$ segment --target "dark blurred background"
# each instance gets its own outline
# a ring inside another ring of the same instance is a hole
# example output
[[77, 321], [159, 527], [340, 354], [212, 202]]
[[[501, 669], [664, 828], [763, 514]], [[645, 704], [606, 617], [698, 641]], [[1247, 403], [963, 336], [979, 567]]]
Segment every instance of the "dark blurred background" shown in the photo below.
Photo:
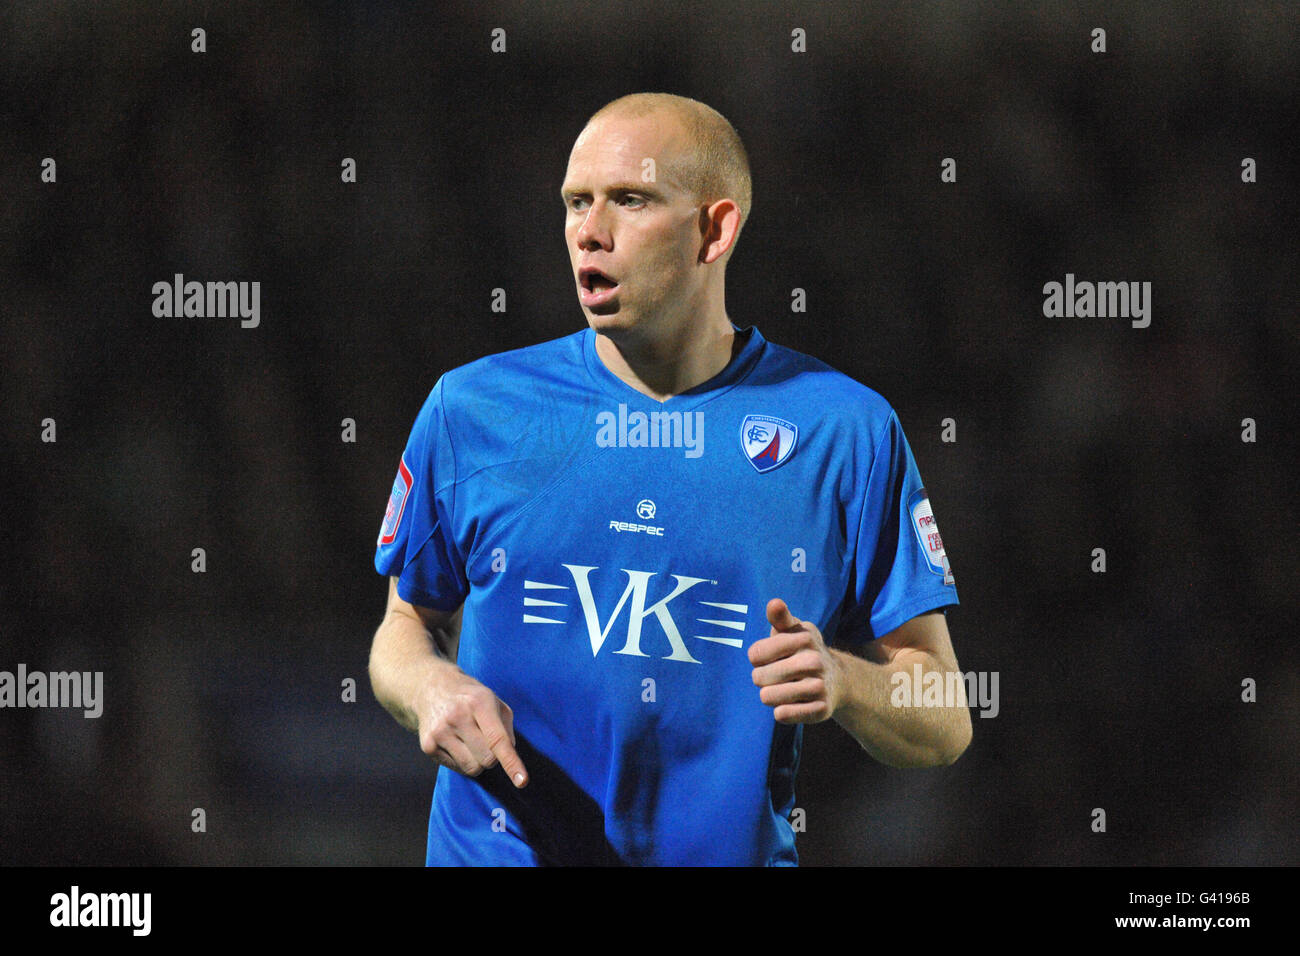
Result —
[[[592, 111], [622, 93], [658, 89], [703, 99], [735, 123], [752, 156], [755, 208], [728, 271], [731, 318], [871, 384], [899, 410], [940, 522], [963, 602], [948, 618], [962, 669], [999, 672], [1000, 709], [952, 768], [904, 771], [876, 765], [834, 724], [809, 727], [798, 794], [808, 825], [798, 844], [805, 864], [1295, 864], [1297, 787], [1296, 508], [1298, 7], [1293, 3], [993, 3], [355, 3], [8, 3], [0, 11], [0, 491], [0, 669], [104, 671], [104, 716], [57, 710], [0, 710], [0, 863], [422, 863], [433, 764], [373, 700], [365, 666], [386, 593], [371, 558], [397, 459], [419, 406], [440, 373], [483, 355], [565, 335], [583, 327], [564, 248], [558, 191], [572, 141]], [[1043, 317], [1043, 286], [1066, 276], [1153, 283], [1152, 323]], [[154, 318], [152, 285], [180, 273], [191, 279], [261, 281], [261, 320]], [[942, 158], [957, 159], [957, 183], [940, 182]], [[357, 160], [358, 182], [339, 181], [344, 157]], [[43, 158], [57, 160], [57, 183], [40, 182]], [[1107, 573], [1089, 570], [1094, 547], [1106, 548]], [[206, 29], [206, 54], [191, 53], [193, 27]], [[790, 311], [794, 287], [807, 290], [807, 313]], [[1258, 681], [1258, 703], [1241, 702], [1245, 677]], [[194, 547], [206, 549], [207, 573], [190, 571]], [[490, 311], [495, 287], [507, 290], [508, 312]], [[1242, 183], [1243, 158], [1256, 160], [1258, 183]], [[956, 419], [957, 442], [941, 442], [942, 419]], [[1106, 53], [1091, 52], [1093, 27], [1106, 29]], [[206, 809], [207, 833], [191, 832], [194, 807]], [[57, 443], [40, 441], [44, 418], [56, 419]], [[356, 443], [340, 441], [342, 419], [356, 420]], [[793, 29], [806, 30], [807, 53], [791, 52]], [[1245, 417], [1257, 420], [1258, 441], [1240, 440]], [[1091, 831], [1094, 807], [1106, 809], [1107, 832]], [[343, 679], [357, 681], [357, 702], [340, 700]], [[496, 27], [506, 30], [506, 53], [489, 49]]]

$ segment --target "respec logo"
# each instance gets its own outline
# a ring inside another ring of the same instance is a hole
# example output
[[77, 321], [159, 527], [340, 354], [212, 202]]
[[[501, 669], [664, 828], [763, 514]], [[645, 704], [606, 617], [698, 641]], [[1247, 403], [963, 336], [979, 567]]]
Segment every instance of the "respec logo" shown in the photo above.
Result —
[[[664, 537], [664, 527], [614, 520], [610, 520], [609, 529], [618, 532], [627, 532], [642, 533], [653, 536]], [[636, 510], [637, 516], [643, 520], [649, 520], [654, 518], [656, 513], [656, 505], [651, 499], [643, 499], [637, 503]]]
[[[567, 624], [569, 602], [531, 596], [538, 592], [550, 592], [552, 597], [568, 597], [557, 592], [576, 590], [594, 658], [598, 655], [623, 611], [628, 606], [627, 632], [623, 646], [612, 653], [634, 656], [650, 657], [641, 648], [644, 621], [652, 616], [657, 620], [671, 651], [662, 659], [694, 663], [702, 663], [692, 656], [668, 607], [671, 602], [702, 584], [717, 585], [713, 580], [672, 574], [675, 584], [669, 592], [654, 603], [648, 603], [652, 579], [656, 577], [655, 572], [622, 569], [628, 581], [613, 610], [603, 622], [592, 590], [591, 575], [598, 567], [563, 564], [572, 581], [572, 585], [525, 580], [523, 624]], [[694, 619], [695, 623], [744, 633], [748, 605], [722, 602], [698, 601], [698, 605], [740, 615], [742, 620], [726, 620], [715, 617]], [[703, 634], [690, 634], [689, 638], [740, 649], [743, 645], [743, 637], [725, 637]]]

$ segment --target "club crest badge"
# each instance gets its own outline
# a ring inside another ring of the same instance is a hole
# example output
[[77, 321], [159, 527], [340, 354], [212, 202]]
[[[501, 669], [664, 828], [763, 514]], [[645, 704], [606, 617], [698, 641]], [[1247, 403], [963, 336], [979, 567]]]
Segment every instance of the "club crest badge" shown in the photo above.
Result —
[[395, 478], [379, 538], [378, 544], [385, 545], [393, 543], [412, 485], [412, 476], [403, 458], [399, 463], [399, 470]]
[[785, 420], [765, 415], [748, 415], [743, 420], [740, 432], [741, 450], [759, 473], [764, 473], [777, 467], [786, 461], [794, 451], [798, 434], [797, 426]]

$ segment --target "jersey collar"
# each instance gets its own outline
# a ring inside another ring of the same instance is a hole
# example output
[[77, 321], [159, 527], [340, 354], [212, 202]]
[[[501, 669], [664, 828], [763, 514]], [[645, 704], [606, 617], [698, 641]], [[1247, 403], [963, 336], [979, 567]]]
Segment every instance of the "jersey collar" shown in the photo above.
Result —
[[638, 400], [647, 406], [653, 407], [682, 409], [696, 406], [719, 397], [741, 382], [753, 369], [765, 348], [766, 342], [757, 328], [753, 326], [742, 329], [732, 324], [736, 334], [744, 340], [740, 350], [720, 372], [706, 381], [661, 403], [633, 388], [608, 369], [596, 350], [596, 332], [589, 327], [583, 332], [583, 351], [588, 371], [595, 382], [604, 390], [620, 401]]

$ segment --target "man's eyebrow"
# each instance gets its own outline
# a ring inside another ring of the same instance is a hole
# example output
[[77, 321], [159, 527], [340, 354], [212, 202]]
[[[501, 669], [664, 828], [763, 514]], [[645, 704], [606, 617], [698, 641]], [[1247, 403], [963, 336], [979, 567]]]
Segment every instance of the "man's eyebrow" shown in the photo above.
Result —
[[[655, 199], [662, 199], [664, 194], [651, 183], [626, 181], [610, 184], [604, 188], [604, 192], [613, 196], [620, 196], [632, 193], [640, 194]], [[591, 191], [587, 188], [573, 187], [561, 187], [561, 198], [565, 200], [578, 195], [589, 195]]]

